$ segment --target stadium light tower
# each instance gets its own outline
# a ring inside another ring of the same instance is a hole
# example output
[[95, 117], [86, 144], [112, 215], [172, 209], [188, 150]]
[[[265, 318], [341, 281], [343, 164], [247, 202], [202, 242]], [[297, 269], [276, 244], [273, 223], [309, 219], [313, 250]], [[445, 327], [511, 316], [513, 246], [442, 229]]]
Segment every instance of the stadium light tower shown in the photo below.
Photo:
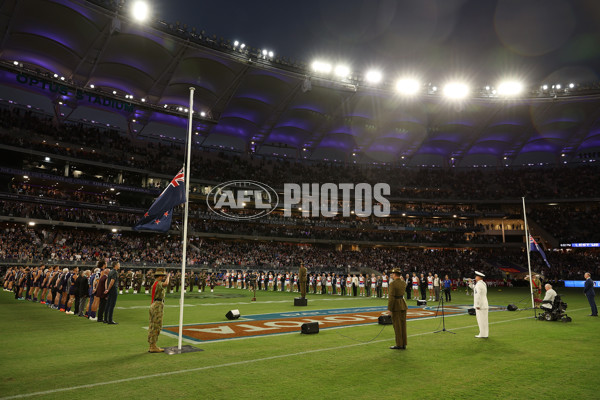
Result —
[[332, 68], [331, 64], [317, 60], [313, 62], [311, 66], [312, 66], [313, 71], [320, 73], [327, 74], [331, 72]]
[[497, 93], [501, 96], [515, 96], [520, 94], [523, 90], [523, 84], [519, 82], [515, 81], [503, 81], [498, 86]]
[[143, 22], [147, 20], [149, 18], [150, 10], [148, 4], [144, 1], [139, 0], [134, 2], [131, 10], [133, 18], [139, 22]]
[[455, 82], [451, 83], [445, 85], [443, 92], [445, 96], [451, 99], [463, 99], [467, 97], [469, 93], [469, 88], [466, 84], [462, 83]]
[[404, 78], [397, 81], [396, 85], [396, 89], [400, 94], [407, 95], [413, 95], [419, 92], [420, 84], [417, 80], [408, 78]]

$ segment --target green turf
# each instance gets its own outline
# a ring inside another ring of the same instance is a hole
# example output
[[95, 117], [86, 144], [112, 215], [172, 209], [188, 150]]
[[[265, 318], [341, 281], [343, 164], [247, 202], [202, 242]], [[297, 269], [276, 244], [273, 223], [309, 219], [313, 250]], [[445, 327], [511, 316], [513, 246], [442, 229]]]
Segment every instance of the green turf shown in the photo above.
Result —
[[[147, 353], [147, 327], [149, 295], [119, 295], [115, 317], [119, 325], [109, 326], [48, 309], [42, 305], [14, 300], [11, 293], [0, 292], [0, 398], [139, 377], [139, 379], [37, 395], [31, 397], [54, 399], [106, 398], [247, 399], [338, 399], [342, 398], [463, 399], [469, 398], [534, 399], [600, 399], [598, 388], [600, 320], [587, 316], [590, 312], [585, 296], [578, 290], [562, 289], [563, 299], [569, 306], [567, 311], [574, 321], [570, 323], [538, 321], [531, 318], [532, 311], [490, 313], [490, 336], [488, 340], [474, 339], [478, 332], [475, 317], [464, 315], [446, 318], [446, 326], [457, 334], [431, 333], [440, 327], [440, 318], [408, 321], [408, 350], [394, 351], [387, 349], [393, 342], [393, 328], [371, 325], [325, 330], [316, 335], [292, 334], [197, 344], [205, 351], [173, 356]], [[251, 294], [244, 290], [217, 288], [214, 294], [192, 294], [186, 302], [184, 324], [225, 321], [224, 314], [235, 307], [244, 315], [299, 310], [292, 307], [294, 294], [258, 293], [257, 302], [251, 302]], [[309, 309], [326, 309], [387, 304], [386, 300], [309, 295]], [[504, 305], [526, 297], [524, 289], [497, 290], [491, 287], [488, 296], [490, 304]], [[177, 325], [179, 317], [179, 308], [166, 307], [164, 325]], [[453, 295], [453, 304], [468, 304], [473, 299], [461, 293]], [[175, 346], [176, 339], [161, 334], [159, 346]], [[166, 305], [177, 306], [178, 295], [169, 295]], [[170, 373], [169, 375], [146, 378], [149, 374]]]

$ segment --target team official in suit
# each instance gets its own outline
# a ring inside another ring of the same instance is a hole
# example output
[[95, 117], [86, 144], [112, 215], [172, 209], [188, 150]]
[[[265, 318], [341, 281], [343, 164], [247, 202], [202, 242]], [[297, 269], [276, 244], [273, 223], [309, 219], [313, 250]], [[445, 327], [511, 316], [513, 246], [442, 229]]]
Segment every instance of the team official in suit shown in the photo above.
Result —
[[488, 338], [489, 334], [488, 315], [488, 311], [489, 307], [487, 297], [487, 287], [483, 279], [485, 276], [482, 272], [475, 271], [475, 280], [476, 282], [473, 288], [474, 303], [474, 307], [476, 311], [476, 316], [479, 327], [479, 334], [474, 337], [478, 338]]
[[162, 328], [164, 304], [166, 293], [165, 289], [169, 283], [170, 275], [165, 280], [166, 273], [164, 268], [157, 268], [154, 277], [155, 280], [153, 284], [151, 293], [152, 301], [149, 311], [149, 328], [148, 333], [149, 353], [157, 353], [164, 352], [164, 349], [157, 347], [156, 343], [160, 332]]
[[299, 269], [299, 276], [298, 280], [300, 288], [301, 298], [305, 298], [306, 296], [307, 273], [307, 270], [303, 263], [302, 263]]
[[406, 325], [407, 307], [404, 297], [406, 289], [406, 283], [399, 270], [393, 269], [390, 273], [393, 279], [389, 287], [388, 310], [392, 317], [392, 321], [395, 333], [395, 337], [396, 345], [389, 348], [391, 349], [406, 349], [407, 341]]
[[595, 301], [594, 283], [591, 278], [591, 274], [589, 272], [584, 274], [586, 281], [585, 280], [584, 292], [591, 307], [591, 312], [590, 316], [597, 317], [598, 315], [597, 307]]

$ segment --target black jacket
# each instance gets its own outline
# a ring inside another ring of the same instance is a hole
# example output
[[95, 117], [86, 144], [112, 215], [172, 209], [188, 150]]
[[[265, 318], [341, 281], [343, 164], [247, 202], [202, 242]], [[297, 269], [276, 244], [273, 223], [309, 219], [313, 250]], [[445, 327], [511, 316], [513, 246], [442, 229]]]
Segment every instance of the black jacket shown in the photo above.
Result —
[[80, 297], [84, 297], [88, 296], [88, 292], [89, 286], [88, 280], [85, 276], [81, 275], [79, 275], [75, 283], [77, 295]]

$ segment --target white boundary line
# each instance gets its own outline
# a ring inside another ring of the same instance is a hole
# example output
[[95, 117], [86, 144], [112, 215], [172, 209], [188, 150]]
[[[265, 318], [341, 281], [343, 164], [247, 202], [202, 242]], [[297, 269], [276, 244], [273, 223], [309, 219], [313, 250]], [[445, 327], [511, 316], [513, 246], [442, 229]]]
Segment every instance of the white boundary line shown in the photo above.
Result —
[[[310, 350], [301, 352], [285, 354], [262, 358], [200, 367], [153, 374], [96, 383], [55, 389], [50, 390], [17, 395], [0, 398], [0, 400], [4, 400], [24, 398], [36, 396], [40, 396], [81, 389], [87, 389], [102, 386], [130, 382], [140, 380], [194, 372], [205, 370], [243, 365], [257, 362], [273, 360], [327, 351], [331, 351], [389, 341], [392, 340], [388, 338], [364, 343], [358, 343], [341, 346]], [[489, 324], [497, 324], [532, 318], [531, 316], [517, 318], [494, 322]], [[432, 334], [434, 332], [425, 332], [416, 334], [408, 335], [408, 337], [414, 337]], [[471, 325], [462, 327], [454, 328], [453, 330], [467, 329], [476, 327], [479, 325]], [[583, 309], [573, 310], [572, 311], [584, 310]]]

